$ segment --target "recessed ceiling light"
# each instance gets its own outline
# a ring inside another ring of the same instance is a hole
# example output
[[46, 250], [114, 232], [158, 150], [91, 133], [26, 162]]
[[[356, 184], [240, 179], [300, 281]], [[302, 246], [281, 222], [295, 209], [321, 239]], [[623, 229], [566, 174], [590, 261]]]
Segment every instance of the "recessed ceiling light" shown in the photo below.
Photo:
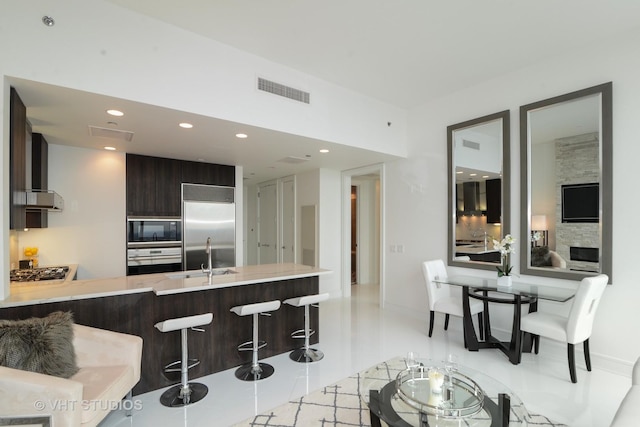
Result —
[[116, 149], [115, 147], [109, 146], [105, 146], [104, 149], [110, 151], [115, 151]]
[[320, 149], [319, 152], [322, 153], [329, 153], [329, 150], [327, 149]]
[[456, 174], [463, 174], [463, 171], [457, 171]]
[[472, 173], [468, 175], [472, 176], [477, 176], [477, 174], [475, 173]]
[[249, 136], [247, 134], [241, 133], [237, 133], [235, 136], [240, 139], [245, 139]]
[[181, 123], [178, 125], [183, 128], [188, 129], [192, 128], [194, 126], [190, 123], [185, 122]]
[[110, 110], [106, 110], [107, 114], [114, 116], [120, 117], [124, 115], [125, 114], [121, 111], [113, 109], [108, 109]]
[[485, 179], [490, 177], [488, 175], [484, 175], [483, 177], [482, 175], [482, 178], [486, 178]]

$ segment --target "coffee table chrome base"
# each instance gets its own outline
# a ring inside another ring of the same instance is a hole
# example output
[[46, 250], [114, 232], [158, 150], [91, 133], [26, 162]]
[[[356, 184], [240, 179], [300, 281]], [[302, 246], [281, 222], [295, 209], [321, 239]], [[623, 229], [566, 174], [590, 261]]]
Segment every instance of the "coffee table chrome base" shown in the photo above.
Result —
[[168, 407], [182, 407], [199, 401], [207, 395], [208, 389], [206, 385], [199, 383], [188, 383], [185, 389], [181, 384], [174, 386], [167, 390], [161, 395], [160, 400], [161, 404]]
[[270, 364], [259, 362], [256, 367], [251, 363], [243, 365], [236, 370], [235, 373], [236, 378], [245, 381], [256, 381], [268, 378], [274, 373], [274, 368]]
[[325, 356], [322, 351], [315, 349], [302, 347], [304, 348], [297, 349], [291, 352], [289, 356], [291, 360], [302, 363], [311, 363], [319, 361]]

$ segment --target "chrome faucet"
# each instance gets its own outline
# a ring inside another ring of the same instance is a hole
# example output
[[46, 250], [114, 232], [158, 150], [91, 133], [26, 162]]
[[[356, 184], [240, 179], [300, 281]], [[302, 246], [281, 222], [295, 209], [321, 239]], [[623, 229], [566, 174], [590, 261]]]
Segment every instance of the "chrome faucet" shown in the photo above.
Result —
[[212, 238], [208, 237], [206, 242], [205, 251], [206, 255], [207, 253], [207, 269], [204, 268], [204, 266], [201, 266], [203, 273], [207, 273], [208, 278], [210, 281], [213, 275], [212, 258], [212, 250], [211, 239]]

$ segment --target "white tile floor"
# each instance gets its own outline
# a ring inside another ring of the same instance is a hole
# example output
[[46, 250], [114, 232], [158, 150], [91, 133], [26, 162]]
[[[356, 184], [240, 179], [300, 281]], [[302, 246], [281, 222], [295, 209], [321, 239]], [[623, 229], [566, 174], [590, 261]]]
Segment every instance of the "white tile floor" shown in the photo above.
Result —
[[228, 426], [332, 383], [386, 359], [405, 354], [411, 350], [439, 361], [448, 353], [456, 353], [460, 363], [489, 374], [510, 387], [522, 400], [529, 411], [543, 414], [556, 421], [577, 427], [601, 427], [609, 425], [619, 404], [630, 385], [630, 378], [601, 370], [594, 364], [591, 374], [584, 369], [584, 364], [578, 363], [578, 384], [571, 384], [564, 352], [546, 352], [542, 341], [540, 355], [525, 354], [520, 365], [514, 366], [497, 350], [466, 351], [463, 346], [462, 333], [451, 326], [448, 332], [442, 330], [443, 319], [437, 317], [432, 339], [427, 337], [427, 321], [406, 316], [396, 311], [380, 310], [378, 303], [378, 290], [376, 286], [359, 285], [353, 287], [353, 296], [349, 299], [332, 299], [320, 305], [320, 342], [317, 347], [326, 353], [324, 360], [313, 364], [301, 364], [292, 362], [285, 353], [265, 360], [275, 367], [275, 375], [257, 383], [242, 382], [235, 378], [233, 369], [197, 379], [209, 387], [209, 394], [201, 401], [186, 408], [167, 408], [160, 405], [159, 398], [163, 389], [136, 396], [142, 408], [128, 418], [120, 411], [115, 411], [104, 420], [100, 427], [123, 426]]

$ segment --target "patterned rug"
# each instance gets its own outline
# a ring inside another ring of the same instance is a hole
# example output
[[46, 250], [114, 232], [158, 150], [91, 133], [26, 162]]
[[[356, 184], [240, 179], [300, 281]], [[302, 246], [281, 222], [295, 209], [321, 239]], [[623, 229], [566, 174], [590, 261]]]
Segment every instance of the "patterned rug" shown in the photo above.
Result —
[[[281, 427], [324, 426], [355, 426], [366, 427], [371, 426], [369, 410], [360, 395], [360, 386], [364, 371], [342, 380], [336, 383], [286, 403], [235, 425], [236, 427], [255, 426]], [[567, 427], [563, 424], [556, 423], [544, 416], [535, 414], [527, 414], [523, 419], [517, 414], [523, 411], [511, 410], [510, 426]], [[386, 368], [386, 362], [377, 366], [385, 366], [381, 371], [390, 372], [389, 381], [395, 378], [395, 373]], [[460, 425], [455, 421], [456, 426]]]

